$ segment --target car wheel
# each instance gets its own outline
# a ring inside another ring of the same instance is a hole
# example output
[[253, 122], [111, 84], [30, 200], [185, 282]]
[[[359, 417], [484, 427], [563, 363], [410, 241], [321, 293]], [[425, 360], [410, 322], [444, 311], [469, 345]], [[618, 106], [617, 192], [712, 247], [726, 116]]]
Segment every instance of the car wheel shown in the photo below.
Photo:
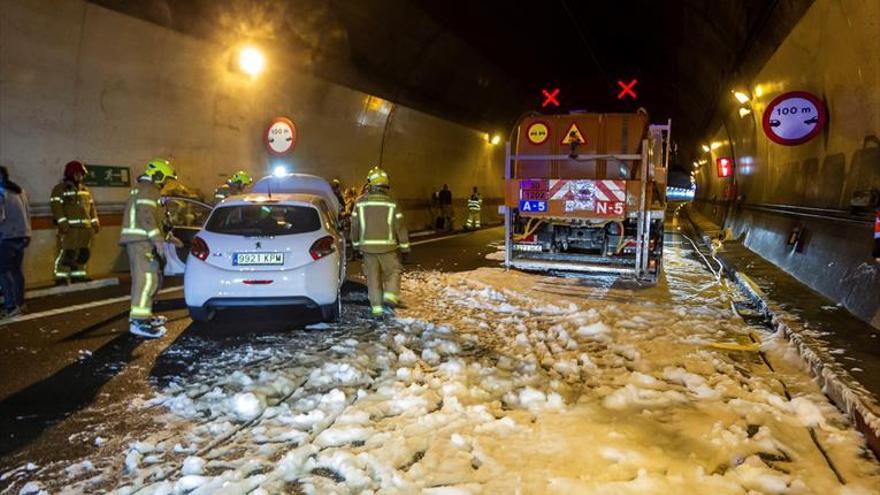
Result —
[[213, 318], [215, 314], [215, 310], [211, 308], [203, 307], [188, 307], [188, 309], [190, 316], [193, 321], [201, 323], [205, 323], [210, 322]]
[[337, 300], [333, 303], [326, 305], [320, 307], [321, 311], [322, 321], [329, 323], [333, 323], [337, 322], [341, 314], [341, 297], [337, 294]]

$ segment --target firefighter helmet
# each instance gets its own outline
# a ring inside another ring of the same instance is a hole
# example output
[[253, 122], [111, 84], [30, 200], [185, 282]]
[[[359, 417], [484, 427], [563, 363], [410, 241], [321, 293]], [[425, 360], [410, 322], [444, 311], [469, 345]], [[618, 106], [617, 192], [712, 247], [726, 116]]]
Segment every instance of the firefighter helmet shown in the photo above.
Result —
[[84, 177], [87, 173], [87, 170], [85, 166], [82, 162], [74, 160], [69, 162], [65, 165], [64, 172], [64, 179], [70, 181], [74, 180], [75, 175], [80, 174]]
[[367, 180], [370, 186], [382, 186], [389, 187], [389, 181], [388, 174], [384, 170], [377, 166], [368, 171]]
[[153, 182], [157, 184], [163, 184], [167, 178], [177, 179], [176, 173], [172, 165], [168, 160], [162, 159], [154, 159], [147, 163], [145, 174]]
[[253, 181], [252, 177], [247, 171], [242, 170], [235, 172], [228, 180], [229, 185], [236, 185], [240, 187], [244, 187], [250, 185]]

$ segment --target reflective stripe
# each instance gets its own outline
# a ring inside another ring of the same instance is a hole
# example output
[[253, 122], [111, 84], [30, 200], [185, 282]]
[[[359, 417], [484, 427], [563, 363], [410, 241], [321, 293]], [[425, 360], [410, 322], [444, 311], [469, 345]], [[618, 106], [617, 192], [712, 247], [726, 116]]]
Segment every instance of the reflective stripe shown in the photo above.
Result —
[[357, 205], [358, 207], [367, 206], [381, 206], [396, 207], [396, 203], [383, 201], [365, 200], [367, 201], [358, 202]]
[[353, 241], [352, 243], [354, 247], [356, 247], [360, 246], [361, 243], [358, 241]]
[[157, 236], [158, 235], [161, 239], [161, 232], [158, 228], [152, 230], [146, 234], [148, 237], [153, 238]]
[[402, 213], [398, 213], [394, 216], [398, 219], [399, 219], [403, 218], [403, 214]]
[[87, 274], [88, 273], [84, 270], [76, 270], [78, 271], [74, 271], [70, 272], [70, 275], [74, 277], [85, 277]]
[[149, 199], [137, 199], [136, 203], [140, 205], [146, 205], [154, 207], [157, 207], [158, 205], [157, 201]]
[[399, 243], [399, 248], [404, 249], [408, 249], [410, 248], [410, 244], [408, 243], [401, 243], [400, 245]]
[[351, 216], [356, 217], [358, 217], [358, 213], [355, 211], [354, 210], [351, 214]]
[[96, 217], [97, 218], [93, 218], [89, 221], [94, 224], [94, 223], [98, 223], [99, 221], [100, 220]]
[[50, 200], [50, 202], [56, 202], [63, 203], [63, 199], [60, 197], [51, 197]]
[[395, 303], [399, 302], [399, 298], [396, 294], [392, 292], [387, 291], [383, 293], [383, 298], [388, 301]]
[[384, 309], [382, 305], [378, 305], [376, 306], [372, 306], [371, 309], [372, 314], [382, 314], [384, 313]]
[[127, 228], [123, 228], [121, 231], [122, 234], [139, 235], [147, 236], [147, 234], [146, 230], [140, 229]]
[[396, 242], [392, 240], [364, 240], [360, 242], [360, 245], [396, 245]]
[[359, 233], [360, 239], [364, 238], [366, 234], [365, 230], [366, 226], [366, 223], [364, 215], [364, 210], [363, 212], [364, 205], [358, 204], [357, 206], [360, 213], [359, 220], [359, 226], [360, 228]]
[[137, 306], [132, 305], [130, 309], [130, 316], [150, 317], [152, 314], [151, 308], [144, 308]]
[[66, 222], [68, 221], [67, 217], [62, 217], [57, 220], [58, 223]]
[[144, 287], [141, 294], [140, 301], [138, 307], [141, 308], [145, 308], [149, 311], [150, 307], [147, 306], [148, 300], [153, 283], [153, 274], [149, 272], [144, 274], [146, 279]]

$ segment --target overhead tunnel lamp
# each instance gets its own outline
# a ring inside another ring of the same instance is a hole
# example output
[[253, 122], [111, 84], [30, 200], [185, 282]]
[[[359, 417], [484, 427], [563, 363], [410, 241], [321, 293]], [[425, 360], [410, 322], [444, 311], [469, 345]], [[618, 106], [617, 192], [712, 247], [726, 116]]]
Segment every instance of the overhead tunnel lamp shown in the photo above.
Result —
[[741, 91], [735, 91], [733, 92], [734, 96], [739, 103], [744, 104], [750, 101], [750, 97], [745, 92]]
[[708, 145], [704, 144], [700, 146], [702, 147], [703, 152], [707, 152], [707, 153], [711, 151], [710, 147]]
[[241, 71], [252, 78], [255, 78], [264, 71], [266, 62], [265, 57], [261, 51], [252, 46], [248, 46], [241, 49], [238, 59], [238, 66]]

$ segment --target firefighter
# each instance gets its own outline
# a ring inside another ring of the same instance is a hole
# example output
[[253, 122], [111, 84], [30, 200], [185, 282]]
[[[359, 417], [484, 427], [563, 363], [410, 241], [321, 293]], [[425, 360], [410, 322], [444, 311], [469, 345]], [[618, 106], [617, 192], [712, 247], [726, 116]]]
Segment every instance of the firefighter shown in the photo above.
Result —
[[162, 230], [164, 215], [159, 201], [161, 188], [167, 179], [175, 179], [176, 175], [171, 163], [163, 159], [154, 159], [148, 163], [144, 174], [138, 177], [136, 185], [132, 188], [123, 213], [123, 223], [119, 244], [126, 247], [130, 265], [131, 279], [130, 333], [147, 338], [160, 338], [166, 333], [164, 316], [154, 316], [152, 311], [153, 299], [160, 285], [160, 278], [164, 262], [164, 245], [165, 237]]
[[232, 175], [227, 181], [226, 184], [222, 185], [215, 190], [214, 197], [215, 202], [218, 203], [230, 196], [236, 195], [244, 193], [245, 188], [254, 182], [252, 176], [247, 172], [243, 170], [239, 170]]
[[363, 270], [367, 279], [368, 295], [373, 316], [393, 312], [394, 308], [400, 305], [400, 290], [401, 263], [398, 252], [407, 257], [410, 249], [407, 229], [403, 221], [403, 216], [396, 202], [389, 194], [390, 185], [387, 173], [378, 166], [369, 171], [367, 180], [369, 185], [367, 192], [356, 201], [352, 212], [351, 225], [351, 237], [354, 248], [363, 255]]
[[483, 199], [479, 193], [477, 187], [474, 187], [472, 195], [468, 199], [467, 203], [468, 213], [466, 224], [466, 229], [477, 229], [481, 227], [481, 212]]
[[100, 225], [94, 202], [89, 190], [83, 183], [87, 171], [85, 165], [78, 161], [71, 161], [65, 165], [63, 180], [52, 189], [50, 203], [53, 218], [58, 227], [57, 240], [59, 251], [54, 263], [54, 274], [56, 283], [67, 283], [86, 280], [87, 276], [86, 265], [90, 257], [90, 248], [93, 237], [99, 232]]

